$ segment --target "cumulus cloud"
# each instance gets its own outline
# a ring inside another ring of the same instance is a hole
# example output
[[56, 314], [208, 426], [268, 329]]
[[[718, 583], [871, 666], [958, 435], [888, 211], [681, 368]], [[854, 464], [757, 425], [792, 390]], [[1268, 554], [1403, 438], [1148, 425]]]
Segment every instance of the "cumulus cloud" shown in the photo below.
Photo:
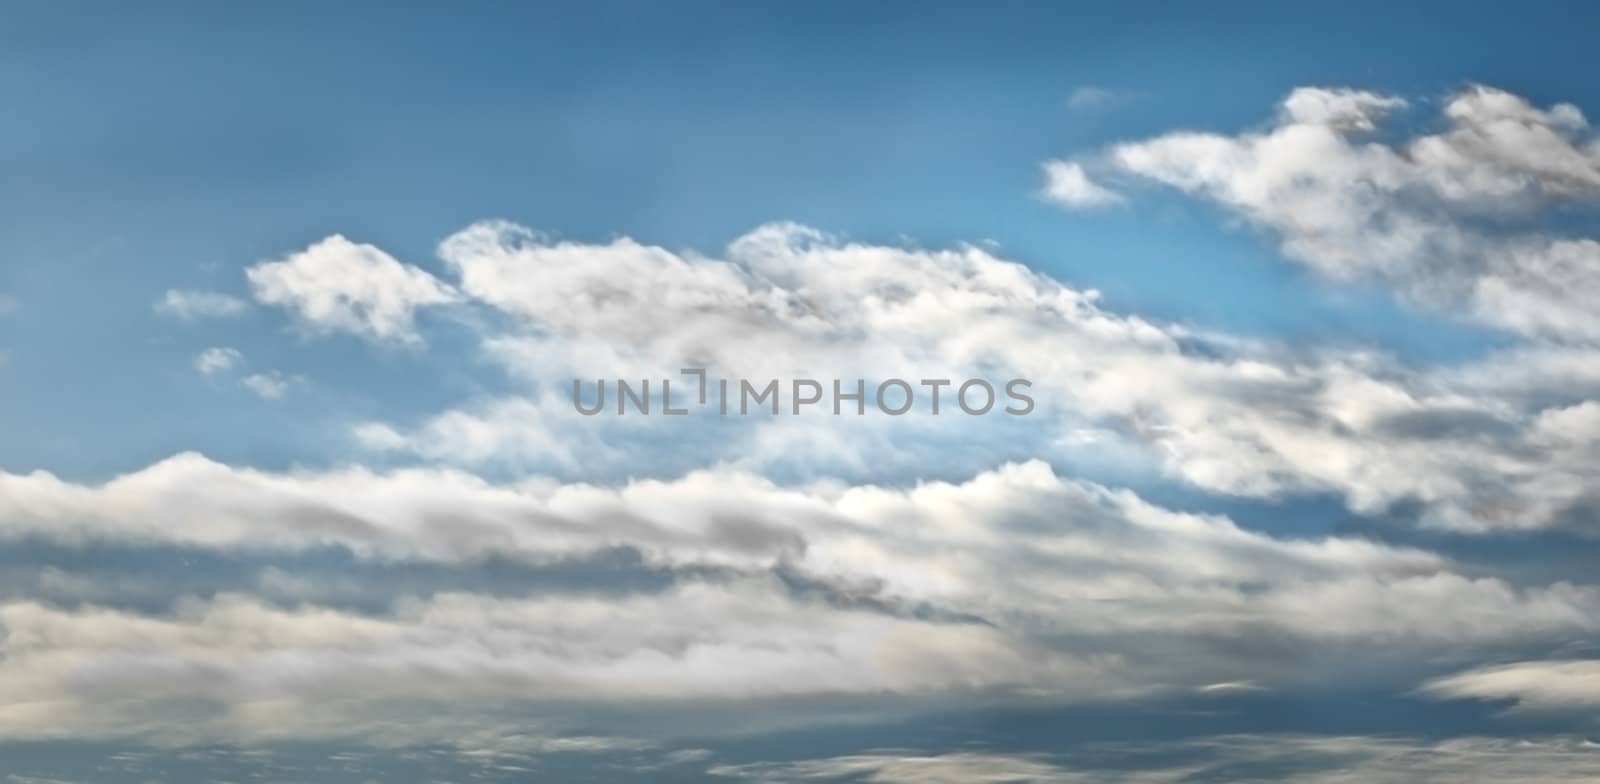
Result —
[[1044, 166], [1046, 184], [1043, 192], [1045, 197], [1057, 203], [1070, 208], [1083, 209], [1104, 207], [1123, 203], [1125, 199], [1121, 195], [1093, 181], [1080, 163], [1065, 161], [1049, 161]]
[[1346, 89], [1300, 88], [1293, 91], [1283, 102], [1282, 111], [1286, 122], [1319, 125], [1343, 131], [1372, 131], [1384, 116], [1407, 106], [1407, 101], [1396, 97], [1381, 95], [1366, 91]]
[[351, 241], [336, 234], [282, 260], [259, 263], [246, 271], [257, 301], [290, 309], [303, 324], [317, 332], [344, 330], [381, 342], [419, 343], [413, 316], [418, 309], [452, 303], [458, 298], [453, 290], [425, 271], [400, 262], [374, 246]]
[[1333, 279], [1369, 279], [1391, 285], [1411, 302], [1533, 337], [1590, 343], [1600, 340], [1600, 329], [1588, 306], [1600, 293], [1600, 243], [1590, 236], [1548, 229], [1548, 217], [1567, 204], [1591, 204], [1600, 198], [1600, 145], [1580, 110], [1568, 103], [1539, 108], [1520, 96], [1490, 87], [1474, 85], [1449, 98], [1442, 109], [1442, 128], [1379, 139], [1368, 134], [1381, 128], [1385, 116], [1409, 105], [1400, 98], [1359, 90], [1299, 87], [1284, 100], [1271, 127], [1234, 134], [1179, 132], [1115, 145], [1106, 152], [1105, 163], [1128, 175], [1140, 177], [1213, 201], [1277, 238], [1285, 255]]
[[[1299, 349], [1120, 314], [1102, 306], [1096, 292], [1076, 289], [975, 247], [938, 250], [850, 243], [792, 223], [768, 225], [737, 239], [719, 256], [675, 252], [624, 238], [601, 244], [556, 242], [512, 223], [481, 223], [445, 239], [439, 250], [465, 298], [513, 317], [481, 335], [483, 354], [527, 386], [527, 393], [455, 406], [417, 424], [366, 421], [353, 432], [368, 447], [466, 465], [503, 461], [594, 476], [626, 476], [728, 461], [760, 469], [802, 466], [812, 475], [963, 473], [1030, 456], [1069, 458], [1082, 433], [1095, 433], [1094, 453], [1126, 455], [1208, 491], [1259, 497], [1335, 492], [1364, 515], [1404, 503], [1420, 505], [1424, 523], [1466, 530], [1594, 525], [1591, 402], [1600, 392], [1600, 364], [1585, 346], [1520, 347], [1460, 365], [1413, 369], [1378, 351], [1359, 348]], [[564, 400], [571, 379], [676, 377], [679, 368], [699, 366], [728, 378], [1024, 377], [1033, 380], [1039, 412], [1025, 420], [912, 417], [781, 417], [734, 427], [707, 417], [580, 418]], [[943, 438], [961, 449], [937, 449]]]
[[211, 291], [170, 289], [154, 304], [154, 310], [160, 314], [185, 321], [232, 318], [244, 314], [249, 308], [249, 304], [243, 300], [226, 294]]

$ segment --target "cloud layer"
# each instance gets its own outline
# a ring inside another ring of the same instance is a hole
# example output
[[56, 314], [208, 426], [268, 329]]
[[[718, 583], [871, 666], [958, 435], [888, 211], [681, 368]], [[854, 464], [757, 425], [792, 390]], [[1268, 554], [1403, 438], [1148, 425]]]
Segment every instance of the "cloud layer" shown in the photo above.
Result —
[[[1572, 654], [1600, 632], [1600, 586], [1449, 555], [1532, 533], [1590, 543], [1600, 530], [1600, 334], [1588, 313], [1600, 286], [1600, 245], [1557, 219], [1600, 196], [1600, 148], [1579, 109], [1472, 86], [1446, 100], [1434, 125], [1415, 131], [1397, 121], [1428, 105], [1361, 89], [1298, 88], [1265, 126], [1233, 134], [1174, 132], [1045, 163], [1045, 196], [1073, 209], [1135, 205], [1142, 184], [1203, 198], [1272, 238], [1286, 257], [1329, 279], [1378, 281], [1407, 302], [1505, 329], [1511, 345], [1468, 360], [1418, 366], [1370, 345], [1295, 345], [1143, 317], [984, 247], [861, 243], [789, 222], [759, 226], [713, 251], [673, 250], [631, 237], [567, 241], [504, 220], [473, 223], [439, 242], [436, 264], [335, 235], [244, 270], [253, 297], [307, 336], [354, 335], [345, 350], [428, 357], [432, 311], [448, 315], [494, 378], [435, 408], [338, 422], [356, 460], [265, 471], [185, 452], [102, 481], [0, 470], [0, 534], [21, 566], [0, 573], [0, 742], [95, 739], [243, 745], [320, 741], [407, 748], [437, 744], [516, 767], [554, 749], [648, 750], [699, 714], [805, 723], [858, 704], [879, 717], [959, 705], [1154, 705], [1340, 689], [1405, 696], [1430, 706], [1480, 700], [1548, 714], [1593, 709], [1596, 663]], [[1170, 747], [1156, 764], [1129, 747], [1073, 756], [986, 749], [880, 750], [783, 761], [718, 760], [702, 749], [653, 763], [746, 780], [1024, 781], [1184, 780], [1454, 780], [1488, 770], [1505, 779], [1564, 781], [1595, 773], [1592, 745], [1570, 739], [1417, 741], [1337, 736], [1221, 736]], [[726, 379], [1030, 379], [1038, 408], [1030, 416], [846, 415], [583, 417], [566, 394], [573, 379], [679, 380], [686, 366]], [[237, 348], [183, 352], [190, 381], [226, 379], [291, 409], [302, 369], [251, 367]], [[252, 305], [222, 294], [173, 289], [155, 307], [182, 321], [237, 316]], [[1298, 513], [1324, 499], [1367, 534], [1296, 535]], [[1184, 497], [1221, 508], [1242, 498], [1285, 519], [1246, 526], [1226, 515], [1184, 511]], [[1168, 503], [1070, 470], [1086, 464], [1172, 492]], [[589, 734], [625, 711], [646, 740]]]
[[[1333, 492], [1363, 515], [1414, 503], [1427, 524], [1469, 530], [1563, 526], [1594, 531], [1593, 474], [1600, 368], [1592, 348], [1531, 343], [1456, 366], [1412, 368], [1374, 348], [1290, 347], [1118, 313], [1101, 305], [1097, 293], [1071, 287], [975, 247], [938, 250], [848, 243], [791, 223], [765, 226], [733, 241], [721, 258], [674, 252], [624, 239], [604, 244], [557, 242], [515, 224], [483, 222], [444, 240], [439, 253], [460, 282], [444, 284], [413, 266], [391, 278], [402, 290], [369, 296], [375, 301], [408, 302], [406, 291], [450, 292], [512, 320], [479, 319], [481, 351], [526, 393], [464, 403], [419, 423], [363, 422], [352, 433], [371, 448], [468, 466], [496, 462], [587, 477], [671, 473], [727, 462], [756, 470], [802, 467], [805, 474], [860, 478], [971, 473], [1007, 460], [1118, 455], [1211, 492], [1270, 499]], [[674, 379], [682, 367], [705, 367], [725, 378], [1027, 378], [1034, 382], [1039, 411], [1025, 422], [817, 415], [732, 424], [718, 417], [639, 418], [577, 417], [569, 399], [571, 379]], [[1347, 125], [1372, 107], [1347, 95], [1294, 111]], [[376, 336], [367, 321], [328, 317], [318, 323]], [[294, 262], [314, 271], [322, 252], [307, 251]], [[332, 289], [311, 299], [342, 302]], [[967, 448], [941, 448], [941, 438]]]
[[[1376, 685], [1425, 675], [1414, 662], [1552, 649], [1600, 631], [1600, 591], [1565, 583], [1528, 587], [1464, 573], [1440, 555], [1349, 538], [1279, 539], [1241, 529], [1224, 518], [1175, 513], [1123, 492], [1056, 476], [1044, 463], [1010, 465], [960, 483], [929, 482], [910, 488], [821, 484], [788, 488], [749, 474], [715, 471], [609, 487], [534, 479], [503, 486], [450, 470], [267, 473], [235, 469], [188, 454], [94, 487], [42, 475], [0, 475], [0, 515], [13, 539], [292, 554], [341, 547], [364, 561], [479, 564], [496, 557], [533, 565], [588, 558], [625, 546], [675, 577], [635, 592], [401, 593], [376, 612], [333, 608], [344, 587], [324, 573], [297, 573], [291, 559], [250, 585], [173, 600], [170, 611], [157, 614], [85, 604], [67, 608], [21, 595], [0, 605], [0, 738], [145, 736], [197, 741], [342, 735], [423, 741], [490, 729], [514, 715], [553, 721], [571, 703], [770, 700], [854, 694], [921, 700], [1008, 694], [1055, 700], [1114, 700], [1187, 693], [1248, 681], [1262, 688], [1299, 688], [1328, 677]], [[98, 582], [70, 569], [42, 575], [59, 597], [67, 584]]]

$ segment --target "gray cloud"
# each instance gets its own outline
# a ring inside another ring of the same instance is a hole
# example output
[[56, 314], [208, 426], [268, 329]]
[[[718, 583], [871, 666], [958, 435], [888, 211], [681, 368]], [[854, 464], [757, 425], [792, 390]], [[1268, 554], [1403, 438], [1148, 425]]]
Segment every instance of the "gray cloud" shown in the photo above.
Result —
[[[57, 557], [98, 542], [275, 555], [253, 580], [154, 580], [193, 594], [164, 600], [139, 570], [114, 579], [69, 563], [37, 575], [37, 601], [25, 586], [0, 606], [0, 737], [147, 737], [179, 742], [339, 737], [425, 742], [485, 731], [517, 717], [553, 721], [579, 705], [629, 701], [706, 704], [866, 695], [912, 701], [973, 695], [1065, 701], [1134, 699], [1247, 680], [1269, 690], [1326, 681], [1392, 683], [1425, 665], [1555, 646], [1600, 630], [1600, 592], [1566, 583], [1527, 587], [1462, 573], [1437, 555], [1350, 538], [1280, 539], [1241, 529], [1226, 518], [1172, 512], [1129, 493], [1059, 477], [1043, 463], [1013, 464], [960, 483], [928, 482], [909, 488], [821, 483], [791, 487], [730, 470], [611, 487], [532, 480], [499, 486], [454, 470], [269, 472], [234, 469], [188, 454], [95, 487], [42, 475], [0, 475], [0, 515], [13, 535], [52, 543]], [[538, 582], [544, 569], [601, 570], [619, 546], [638, 554], [626, 570], [642, 579], [631, 592]], [[463, 571], [506, 558], [514, 571], [503, 588], [470, 582]], [[377, 567], [320, 569], [305, 559], [330, 546]], [[426, 581], [397, 581], [394, 563], [440, 563]], [[383, 605], [370, 590], [404, 590]], [[153, 604], [106, 596], [113, 589]]]
[[1470, 780], [1529, 782], [1535, 784], [1588, 781], [1600, 774], [1600, 749], [1582, 739], [1555, 737], [1510, 740], [1495, 738], [1468, 737], [1435, 742], [1358, 736], [1237, 735], [1161, 744], [1126, 744], [1057, 755], [956, 752], [937, 754], [891, 751], [790, 762], [713, 766], [712, 774], [733, 779], [766, 782], [812, 781], [897, 783], [928, 782], [1097, 782], [1137, 784], [1225, 782], [1288, 782], [1294, 784], [1333, 784], [1337, 782], [1450, 783]]

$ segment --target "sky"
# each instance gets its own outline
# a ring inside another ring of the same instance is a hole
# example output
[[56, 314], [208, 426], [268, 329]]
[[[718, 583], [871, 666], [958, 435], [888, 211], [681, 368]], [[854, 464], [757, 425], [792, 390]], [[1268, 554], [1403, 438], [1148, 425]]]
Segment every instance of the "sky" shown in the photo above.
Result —
[[[1594, 8], [1562, 3], [1176, 7], [1170, 4], [657, 3], [392, 5], [0, 2], [0, 735], [0, 782], [870, 781], [874, 782], [1585, 781], [1600, 777], [1600, 500], [1600, 222], [1600, 86], [1590, 76]], [[626, 379], [692, 397], [687, 367], [719, 380], [779, 381], [780, 413], [580, 414], [571, 391]], [[967, 415], [950, 397], [969, 378], [1002, 390], [995, 410]], [[877, 411], [871, 391], [897, 377], [915, 387], [906, 415]], [[867, 413], [832, 415], [832, 380], [867, 389]], [[795, 414], [796, 379], [820, 379], [821, 403]], [[1027, 380], [1032, 410], [1007, 414], [1006, 381]], [[938, 414], [921, 379], [952, 379]]]

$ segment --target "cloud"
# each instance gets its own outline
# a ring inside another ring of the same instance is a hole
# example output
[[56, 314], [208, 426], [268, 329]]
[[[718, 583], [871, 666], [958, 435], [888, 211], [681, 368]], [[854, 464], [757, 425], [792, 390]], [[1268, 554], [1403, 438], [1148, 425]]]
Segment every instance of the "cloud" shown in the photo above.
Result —
[[1462, 781], [1515, 781], [1533, 784], [1575, 784], [1600, 776], [1600, 755], [1595, 745], [1578, 738], [1554, 736], [1509, 739], [1470, 736], [1437, 740], [1361, 736], [1262, 734], [1229, 735], [1171, 741], [1092, 745], [1064, 753], [1032, 754], [973, 751], [937, 753], [885, 750], [850, 755], [794, 761], [718, 765], [709, 769], [712, 775], [759, 782], [827, 781], [893, 784], [919, 782], [1046, 782], [1065, 784], [1080, 782], [1138, 782], [1147, 784], [1270, 781], [1291, 784], [1336, 784], [1359, 781], [1380, 784], [1451, 784]]
[[[229, 347], [213, 347], [200, 352], [192, 362], [197, 372], [209, 378], [233, 372], [245, 364], [244, 354], [236, 349]], [[292, 385], [299, 381], [299, 377], [289, 377], [276, 370], [269, 370], [264, 372], [250, 374], [239, 379], [239, 384], [252, 393], [265, 400], [279, 400], [286, 396]]]
[[283, 307], [293, 312], [300, 322], [315, 332], [347, 331], [379, 342], [420, 343], [413, 316], [418, 309], [456, 302], [457, 293], [425, 271], [400, 262], [372, 245], [356, 243], [336, 234], [281, 260], [257, 264], [246, 271], [258, 302]]
[[244, 358], [242, 352], [229, 347], [212, 347], [205, 350], [196, 355], [193, 364], [197, 372], [208, 377], [230, 371], [242, 364]]
[[410, 453], [433, 460], [471, 465], [498, 463], [520, 466], [544, 464], [580, 470], [579, 452], [585, 453], [588, 466], [593, 466], [602, 453], [614, 453], [598, 435], [570, 426], [562, 428], [561, 415], [571, 411], [571, 402], [548, 395], [540, 398], [514, 397], [488, 401], [469, 410], [445, 411], [407, 433], [381, 422], [363, 422], [351, 430], [358, 443], [374, 451]]
[[1393, 287], [1410, 302], [1535, 338], [1580, 343], [1600, 342], [1600, 324], [1590, 317], [1589, 305], [1600, 292], [1600, 242], [1584, 234], [1551, 229], [1549, 218], [1570, 204], [1594, 204], [1600, 197], [1600, 145], [1580, 110], [1567, 103], [1540, 109], [1522, 97], [1487, 86], [1471, 86], [1447, 99], [1438, 130], [1371, 138], [1386, 116], [1409, 105], [1401, 98], [1348, 89], [1297, 88], [1282, 102], [1277, 120], [1269, 128], [1230, 135], [1184, 131], [1111, 146], [1103, 162], [1126, 175], [1136, 176], [1212, 201], [1276, 238], [1286, 256], [1336, 280], [1374, 280]]
[[6, 781], [7, 784], [75, 784], [66, 780], [60, 779], [8, 774]]
[[252, 374], [242, 379], [240, 383], [246, 388], [264, 400], [279, 400], [286, 396], [294, 379], [283, 376], [279, 371], [267, 371], [269, 372]]
[[243, 300], [222, 293], [206, 291], [168, 289], [162, 299], [155, 303], [154, 309], [157, 313], [184, 321], [233, 318], [244, 314], [249, 308], [249, 304]]
[[1346, 132], [1371, 131], [1384, 116], [1407, 107], [1406, 100], [1360, 90], [1312, 88], [1297, 88], [1283, 101], [1282, 110], [1285, 122], [1323, 126]]
[[[501, 726], [515, 717], [556, 720], [573, 706], [619, 702], [725, 704], [856, 694], [887, 702], [1019, 697], [1065, 701], [1138, 699], [1245, 680], [1269, 689], [1335, 680], [1348, 685], [1406, 681], [1429, 661], [1555, 643], [1600, 632], [1600, 588], [1559, 583], [1527, 587], [1465, 572], [1436, 554], [1346, 537], [1281, 539], [1241, 529], [1226, 518], [1168, 511], [1130, 493], [1060, 477], [1042, 463], [1009, 465], [959, 483], [929, 482], [906, 488], [821, 482], [792, 486], [725, 469], [613, 487], [535, 479], [500, 485], [451, 470], [260, 472], [184, 455], [99, 485], [74, 484], [46, 474], [0, 474], [0, 516], [7, 538], [82, 547], [105, 542], [263, 554], [279, 565], [256, 585], [233, 580], [207, 592], [188, 582], [168, 614], [101, 607], [69, 568], [49, 575], [50, 596], [81, 596], [71, 609], [17, 596], [1, 601], [0, 737], [142, 736], [250, 740], [324, 736], [428, 740]], [[381, 609], [330, 609], [342, 587], [318, 587], [327, 574], [300, 574], [290, 554], [346, 549], [361, 562], [429, 561], [452, 564], [581, 562], [620, 547], [672, 578], [623, 591], [395, 594]], [[1308, 671], [1307, 656], [1330, 663]]]
[[310, 607], [290, 611], [236, 596], [183, 605], [174, 616], [145, 616], [88, 608], [69, 612], [32, 603], [0, 603], [0, 619], [9, 633], [0, 666], [0, 737], [15, 739], [133, 737], [175, 743], [344, 738], [395, 745], [457, 739], [523, 719], [551, 721], [566, 712], [546, 706], [582, 701], [736, 700], [765, 697], [956, 688], [1003, 668], [1048, 669], [1050, 662], [1032, 662], [1007, 649], [994, 631], [980, 626], [939, 624], [792, 600], [771, 581], [744, 581], [726, 585], [688, 584], [657, 595], [607, 600], [574, 596], [513, 600], [459, 594], [398, 603], [393, 616], [362, 616]]
[[[1439, 569], [1443, 562], [1419, 551], [1387, 549], [1358, 540], [1332, 539], [1322, 543], [1282, 542], [1238, 529], [1224, 519], [1186, 516], [1146, 505], [1131, 494], [1058, 477], [1043, 462], [1010, 465], [959, 484], [933, 483], [906, 490], [865, 485], [840, 489], [828, 481], [788, 488], [754, 475], [728, 470], [697, 471], [674, 480], [640, 480], [612, 488], [584, 483], [563, 484], [537, 479], [499, 486], [462, 471], [414, 468], [381, 474], [357, 468], [339, 471], [280, 474], [231, 467], [187, 453], [98, 485], [74, 484], [42, 472], [23, 475], [0, 473], [4, 534], [43, 537], [69, 542], [123, 539], [215, 547], [298, 551], [334, 543], [374, 557], [417, 557], [450, 561], [469, 560], [493, 553], [525, 556], [585, 552], [625, 542], [667, 562], [759, 566], [822, 556], [836, 540], [844, 553], [865, 553], [843, 544], [854, 536], [886, 537], [897, 530], [936, 539], [981, 524], [995, 530], [967, 532], [998, 545], [1006, 536], [1029, 538], [1031, 521], [1091, 526], [1084, 535], [1133, 537], [1151, 567], [1186, 548], [1196, 554], [1171, 567], [1191, 571], [1213, 568], [1199, 553], [1215, 551], [1219, 571], [1242, 577], [1281, 565], [1290, 572], [1311, 574], [1369, 565], [1425, 575]], [[871, 563], [852, 559], [832, 565], [853, 578], [882, 573]], [[974, 574], [971, 590], [988, 577]]]
[[1428, 681], [1422, 688], [1423, 693], [1442, 699], [1468, 699], [1510, 701], [1520, 710], [1550, 710], [1591, 712], [1600, 705], [1600, 660], [1575, 659], [1571, 660], [1529, 661], [1482, 667]]
[[1086, 113], [1106, 110], [1134, 99], [1135, 94], [1130, 91], [1112, 88], [1093, 86], [1080, 86], [1072, 90], [1067, 99], [1067, 106], [1072, 112]]
[[1044, 190], [1045, 197], [1066, 207], [1077, 209], [1099, 208], [1123, 203], [1125, 199], [1119, 194], [1092, 181], [1079, 163], [1066, 161], [1049, 161], [1044, 166], [1047, 181]]
[[515, 731], [478, 735], [440, 746], [385, 748], [345, 744], [252, 747], [208, 746], [169, 750], [133, 749], [108, 752], [103, 744], [53, 744], [60, 755], [86, 763], [40, 772], [37, 754], [24, 754], [23, 769], [29, 773], [48, 772], [65, 778], [13, 775], [16, 784], [59, 784], [64, 781], [134, 780], [157, 769], [169, 780], [270, 780], [520, 781], [536, 775], [565, 780], [620, 782], [693, 781], [938, 783], [945, 782], [1115, 782], [1121, 784], [1219, 784], [1246, 781], [1297, 784], [1453, 784], [1464, 781], [1513, 781], [1534, 784], [1577, 784], [1600, 776], [1600, 747], [1577, 736], [1543, 735], [1499, 738], [1474, 735], [1442, 738], [1357, 735], [1265, 733], [1059, 744], [1039, 752], [997, 747], [987, 741], [958, 745], [946, 740], [939, 749], [873, 747], [872, 726], [848, 729], [853, 751], [808, 757], [772, 752], [783, 741], [814, 755], [817, 742], [836, 749], [839, 742], [820, 734], [767, 736], [753, 744], [714, 744], [721, 749], [680, 748], [636, 738]]
[[935, 755], [920, 755], [889, 752], [780, 763], [753, 763], [715, 766], [708, 771], [710, 775], [745, 780], [769, 782], [820, 781], [865, 781], [886, 784], [1024, 784], [1028, 782], [1053, 782], [1064, 784], [1104, 780], [1073, 773], [1046, 760], [1022, 755], [964, 752]]
[[[479, 328], [482, 354], [523, 388], [492, 400], [469, 400], [411, 423], [375, 421], [356, 425], [353, 437], [373, 449], [461, 465], [502, 465], [588, 477], [661, 476], [721, 462], [756, 470], [851, 478], [953, 476], [1032, 456], [1061, 461], [1112, 455], [1212, 492], [1268, 499], [1334, 492], [1361, 515], [1414, 504], [1424, 524], [1468, 531], [1562, 526], [1589, 530], [1599, 521], [1591, 431], [1600, 434], [1593, 401], [1600, 393], [1600, 363], [1590, 347], [1547, 344], [1521, 346], [1457, 365], [1412, 368], [1378, 351], [1359, 347], [1294, 347], [1146, 319], [1105, 308], [1094, 291], [1076, 289], [979, 248], [928, 249], [851, 243], [793, 223], [766, 225], [736, 239], [719, 256], [675, 252], [623, 238], [600, 244], [554, 242], [514, 223], [492, 222], [473, 225], [441, 242], [440, 252], [465, 301], [500, 312]], [[570, 379], [674, 378], [682, 367], [707, 367], [716, 378], [1028, 378], [1039, 408], [1028, 418], [778, 416], [768, 419], [577, 416], [568, 401]]]

